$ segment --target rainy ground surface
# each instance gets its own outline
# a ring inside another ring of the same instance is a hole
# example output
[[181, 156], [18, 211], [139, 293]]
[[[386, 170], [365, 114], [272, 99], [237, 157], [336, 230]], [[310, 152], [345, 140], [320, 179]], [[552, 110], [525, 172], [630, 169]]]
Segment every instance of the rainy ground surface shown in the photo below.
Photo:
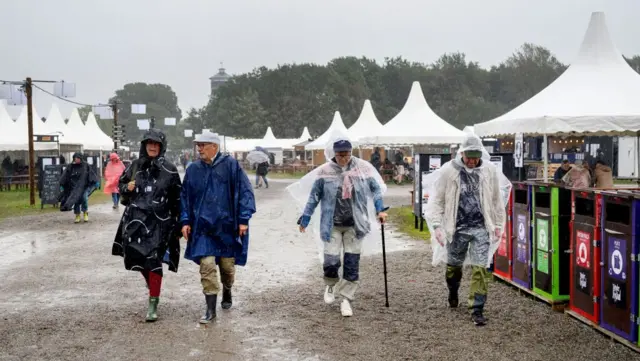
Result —
[[[107, 204], [91, 208], [89, 224], [73, 224], [72, 214], [60, 213], [9, 219], [0, 224], [0, 360], [385, 360], [640, 360], [636, 353], [609, 341], [586, 326], [561, 314], [552, 312], [549, 306], [520, 296], [509, 287], [496, 283], [491, 286], [487, 311], [489, 325], [480, 329], [472, 325], [464, 309], [447, 310], [442, 269], [434, 269], [430, 263], [430, 249], [424, 242], [409, 240], [389, 229], [387, 237], [390, 307], [385, 309], [382, 258], [379, 254], [363, 258], [361, 264], [361, 288], [354, 306], [354, 318], [342, 318], [338, 303], [326, 306], [322, 300], [323, 284], [316, 245], [310, 234], [301, 235], [296, 228], [298, 213], [284, 190], [287, 180], [273, 180], [271, 188], [257, 190], [258, 211], [251, 223], [252, 236], [248, 267], [238, 267], [233, 309], [226, 311], [218, 310], [218, 318], [214, 325], [204, 328], [197, 323], [204, 306], [197, 265], [182, 259], [178, 274], [166, 272], [159, 309], [160, 320], [154, 324], [143, 323], [147, 299], [143, 278], [137, 273], [123, 270], [122, 258], [110, 256], [111, 244], [120, 214]], [[389, 187], [387, 204], [398, 205], [409, 203], [408, 187]], [[461, 292], [467, 292], [468, 278]]]

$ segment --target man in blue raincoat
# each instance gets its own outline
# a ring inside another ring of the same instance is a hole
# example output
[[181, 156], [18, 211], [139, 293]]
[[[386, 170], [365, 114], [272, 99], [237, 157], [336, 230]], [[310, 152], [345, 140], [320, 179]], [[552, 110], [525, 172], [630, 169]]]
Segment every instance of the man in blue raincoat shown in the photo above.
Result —
[[200, 265], [201, 282], [206, 302], [206, 312], [199, 322], [205, 324], [211, 322], [216, 316], [217, 295], [221, 291], [216, 272], [219, 266], [223, 290], [221, 308], [228, 309], [233, 304], [231, 291], [235, 276], [235, 265], [244, 266], [247, 260], [249, 238], [248, 223], [256, 209], [252, 186], [246, 174], [235, 159], [219, 152], [220, 138], [216, 133], [196, 134], [195, 142], [200, 158], [187, 167], [182, 187], [181, 198], [181, 211], [182, 233], [187, 242], [185, 258], [191, 260]]

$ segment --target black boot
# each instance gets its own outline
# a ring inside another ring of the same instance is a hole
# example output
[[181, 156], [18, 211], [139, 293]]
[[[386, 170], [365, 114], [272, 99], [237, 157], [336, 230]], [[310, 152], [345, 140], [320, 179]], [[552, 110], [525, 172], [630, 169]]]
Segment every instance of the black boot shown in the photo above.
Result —
[[200, 318], [200, 323], [203, 324], [207, 324], [214, 320], [216, 317], [217, 295], [205, 295], [206, 302], [207, 308], [205, 313], [201, 319]]
[[486, 325], [487, 321], [488, 321], [483, 312], [485, 302], [486, 304], [487, 295], [475, 294], [473, 296], [473, 302], [470, 306], [471, 312], [471, 316], [472, 320], [476, 326], [482, 326]]
[[478, 310], [474, 310], [472, 313], [471, 318], [472, 316], [472, 320], [476, 326], [482, 326], [486, 325], [487, 321], [487, 320], [484, 316], [482, 311]]
[[223, 287], [223, 292], [221, 304], [221, 308], [223, 309], [227, 309], [231, 308], [232, 304], [232, 295], [231, 288], [229, 288]]
[[462, 276], [462, 267], [447, 266], [446, 281], [449, 292], [448, 299], [449, 307], [453, 308], [457, 308], [459, 305], [459, 300], [458, 293]]

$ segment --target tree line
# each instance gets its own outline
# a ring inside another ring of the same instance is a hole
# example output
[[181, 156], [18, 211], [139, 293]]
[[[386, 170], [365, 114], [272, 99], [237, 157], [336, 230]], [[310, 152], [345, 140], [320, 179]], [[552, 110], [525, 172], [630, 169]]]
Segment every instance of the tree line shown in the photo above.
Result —
[[[546, 87], [568, 68], [546, 48], [526, 42], [503, 62], [487, 69], [467, 59], [464, 53], [445, 54], [431, 64], [410, 61], [401, 57], [387, 58], [381, 63], [366, 57], [342, 57], [334, 59], [325, 65], [308, 63], [279, 65], [275, 68], [259, 67], [250, 72], [233, 76], [212, 94], [207, 104], [200, 108], [192, 108], [177, 127], [164, 127], [172, 144], [188, 146], [188, 140], [183, 137], [184, 128], [200, 132], [206, 128], [225, 135], [243, 138], [261, 138], [269, 125], [277, 138], [298, 138], [306, 125], [314, 138], [323, 133], [329, 125], [336, 110], [340, 112], [347, 128], [355, 122], [366, 99], [370, 99], [376, 116], [384, 124], [402, 109], [413, 81], [419, 81], [426, 99], [436, 114], [458, 128], [492, 119], [516, 107]], [[135, 120], [155, 115], [157, 120], [169, 116], [180, 118], [176, 95], [168, 85], [136, 83], [126, 85], [115, 93], [117, 98], [124, 103], [119, 120], [127, 126], [127, 134], [134, 138], [139, 135]], [[147, 103], [147, 116], [131, 115], [129, 104]], [[632, 68], [640, 73], [640, 55], [626, 58]], [[99, 121], [102, 128], [110, 135], [112, 121]]]

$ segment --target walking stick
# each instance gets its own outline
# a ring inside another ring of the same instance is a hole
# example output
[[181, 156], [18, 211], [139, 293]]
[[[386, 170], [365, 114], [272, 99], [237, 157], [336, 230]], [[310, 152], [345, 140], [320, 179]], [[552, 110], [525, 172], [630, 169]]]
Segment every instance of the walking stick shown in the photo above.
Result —
[[385, 307], [389, 308], [388, 295], [387, 272], [386, 261], [385, 237], [384, 224], [384, 223], [381, 223], [382, 244], [383, 264], [384, 281], [385, 289]]

